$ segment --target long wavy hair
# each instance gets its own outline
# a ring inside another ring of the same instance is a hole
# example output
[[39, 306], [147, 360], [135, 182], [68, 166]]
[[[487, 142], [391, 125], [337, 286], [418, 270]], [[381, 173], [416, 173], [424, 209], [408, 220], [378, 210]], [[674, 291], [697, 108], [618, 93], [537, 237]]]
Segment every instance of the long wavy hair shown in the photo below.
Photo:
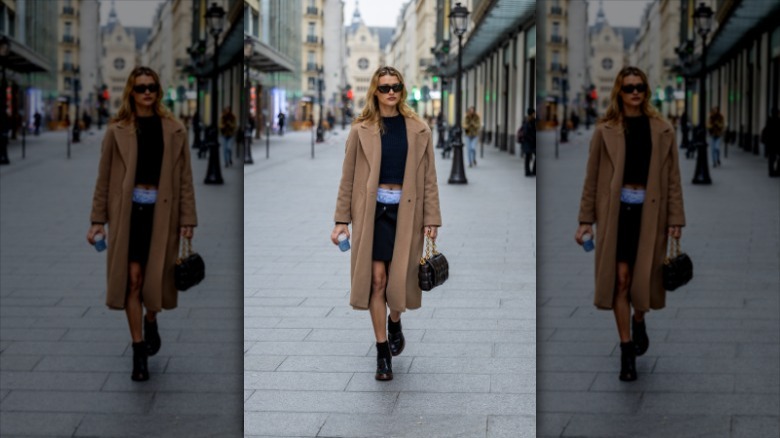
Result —
[[646, 74], [637, 67], [627, 66], [620, 70], [616, 77], [610, 96], [610, 103], [604, 116], [599, 119], [599, 123], [603, 123], [615, 126], [623, 127], [624, 123], [624, 104], [620, 93], [623, 85], [624, 78], [628, 76], [638, 76], [647, 87], [644, 93], [644, 98], [640, 106], [640, 112], [645, 115], [651, 118], [661, 118], [660, 114], [651, 104], [652, 91]]
[[150, 68], [142, 66], [138, 66], [133, 69], [129, 75], [122, 96], [122, 104], [116, 116], [110, 120], [114, 123], [124, 124], [135, 123], [136, 111], [135, 101], [132, 95], [136, 78], [140, 76], [150, 76], [158, 87], [155, 101], [152, 105], [152, 109], [153, 113], [163, 118], [173, 118], [172, 113], [162, 104], [163, 92], [162, 85], [158, 74]]
[[[405, 85], [402, 74], [396, 69], [390, 66], [382, 66], [376, 70], [372, 77], [367, 93], [366, 104], [359, 116], [355, 118], [353, 124], [357, 124], [366, 121], [376, 125], [381, 135], [385, 133], [385, 129], [379, 109], [378, 99], [375, 95], [380, 77], [390, 75], [396, 77], [400, 83]], [[400, 95], [397, 107], [401, 115], [405, 117], [420, 120], [418, 114], [407, 104], [407, 91], [405, 86]]]

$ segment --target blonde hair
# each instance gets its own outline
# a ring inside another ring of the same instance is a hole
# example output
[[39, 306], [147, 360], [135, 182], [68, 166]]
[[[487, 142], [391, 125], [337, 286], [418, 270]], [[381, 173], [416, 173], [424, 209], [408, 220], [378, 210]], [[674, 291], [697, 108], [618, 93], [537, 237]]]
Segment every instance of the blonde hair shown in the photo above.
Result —
[[617, 73], [610, 97], [610, 103], [604, 116], [599, 119], [599, 123], [603, 123], [615, 126], [623, 126], [624, 106], [622, 99], [620, 95], [624, 78], [628, 76], [638, 76], [646, 86], [644, 94], [644, 98], [640, 106], [640, 112], [645, 115], [651, 118], [661, 118], [660, 114], [650, 103], [652, 95], [651, 89], [646, 75], [643, 71], [636, 67], [630, 66], [626, 66]]
[[138, 66], [132, 70], [128, 77], [122, 96], [122, 104], [116, 116], [110, 120], [113, 123], [118, 123], [123, 124], [135, 122], [136, 109], [134, 97], [131, 94], [135, 85], [135, 80], [140, 76], [150, 76], [158, 87], [155, 101], [152, 105], [152, 109], [153, 113], [163, 118], [174, 118], [171, 113], [162, 103], [163, 91], [159, 76], [155, 71], [150, 68], [142, 66]]
[[[353, 124], [357, 124], [366, 121], [376, 124], [380, 134], [384, 134], [385, 128], [380, 115], [378, 99], [375, 95], [380, 77], [390, 75], [396, 77], [403, 86], [404, 83], [403, 76], [398, 70], [390, 66], [384, 66], [377, 69], [373, 75], [367, 93], [366, 104], [359, 116], [355, 118]], [[400, 94], [397, 106], [400, 114], [407, 118], [413, 118], [420, 121], [418, 114], [407, 104], [407, 92], [405, 86]]]

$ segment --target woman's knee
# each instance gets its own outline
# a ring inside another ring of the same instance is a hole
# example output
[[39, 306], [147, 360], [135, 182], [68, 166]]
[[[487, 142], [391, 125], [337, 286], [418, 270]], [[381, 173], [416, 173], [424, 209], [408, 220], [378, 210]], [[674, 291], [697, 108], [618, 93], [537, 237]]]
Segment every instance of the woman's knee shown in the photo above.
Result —
[[140, 293], [141, 287], [143, 283], [143, 275], [141, 271], [140, 267], [136, 267], [131, 265], [128, 272], [128, 283], [130, 294], [136, 294]]

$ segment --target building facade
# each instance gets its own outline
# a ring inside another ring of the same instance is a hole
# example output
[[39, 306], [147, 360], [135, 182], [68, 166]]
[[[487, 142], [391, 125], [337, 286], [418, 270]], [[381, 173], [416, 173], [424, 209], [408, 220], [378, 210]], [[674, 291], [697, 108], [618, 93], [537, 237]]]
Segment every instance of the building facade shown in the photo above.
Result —
[[356, 5], [351, 24], [346, 31], [346, 44], [347, 64], [346, 73], [347, 81], [353, 93], [354, 105], [351, 112], [358, 115], [366, 103], [366, 96], [372, 75], [383, 62], [380, 55], [381, 51], [379, 35], [366, 26], [360, 15], [359, 5]]
[[296, 118], [304, 122], [304, 128], [309, 128], [319, 120], [319, 85], [320, 79], [324, 80], [324, 29], [324, 0], [301, 0], [303, 4], [302, 28], [304, 32], [302, 36], [301, 74], [301, 82], [302, 98], [296, 112]]
[[338, 123], [344, 122], [343, 113], [343, 103], [342, 96], [345, 91], [346, 83], [346, 48], [345, 29], [343, 25], [344, 5], [344, 0], [324, 0], [324, 24], [323, 38], [328, 44], [324, 44], [323, 53], [324, 80], [323, 89], [324, 106], [326, 113], [330, 112]]
[[589, 75], [596, 92], [596, 99], [593, 106], [599, 116], [604, 114], [609, 104], [611, 91], [618, 72], [629, 63], [628, 50], [636, 38], [639, 29], [628, 27], [614, 27], [610, 25], [604, 12], [603, 0], [600, 0], [596, 21], [590, 29], [590, 52]]

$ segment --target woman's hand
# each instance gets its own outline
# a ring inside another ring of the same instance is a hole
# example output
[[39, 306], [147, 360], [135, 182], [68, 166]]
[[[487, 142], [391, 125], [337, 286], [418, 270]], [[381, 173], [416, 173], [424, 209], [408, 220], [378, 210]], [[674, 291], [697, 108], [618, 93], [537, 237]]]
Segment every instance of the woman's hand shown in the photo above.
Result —
[[682, 237], [681, 236], [682, 227], [678, 226], [670, 226], [668, 229], [668, 236], [674, 238], [678, 239]]
[[580, 245], [585, 244], [582, 238], [585, 234], [589, 234], [594, 237], [593, 229], [591, 224], [580, 224], [576, 231], [575, 236], [575, 241]]
[[90, 245], [94, 245], [95, 241], [94, 237], [98, 234], [106, 235], [105, 229], [103, 224], [94, 224], [90, 226], [87, 235], [87, 240]]
[[194, 227], [190, 226], [184, 226], [180, 227], [180, 236], [185, 238], [192, 239], [194, 234]]
[[430, 238], [431, 240], [435, 241], [437, 236], [437, 231], [438, 227], [434, 226], [425, 226], [424, 229], [424, 234]]
[[337, 245], [339, 244], [338, 237], [341, 234], [345, 234], [348, 240], [350, 237], [348, 226], [345, 224], [336, 224], [331, 234], [331, 239], [334, 244]]

